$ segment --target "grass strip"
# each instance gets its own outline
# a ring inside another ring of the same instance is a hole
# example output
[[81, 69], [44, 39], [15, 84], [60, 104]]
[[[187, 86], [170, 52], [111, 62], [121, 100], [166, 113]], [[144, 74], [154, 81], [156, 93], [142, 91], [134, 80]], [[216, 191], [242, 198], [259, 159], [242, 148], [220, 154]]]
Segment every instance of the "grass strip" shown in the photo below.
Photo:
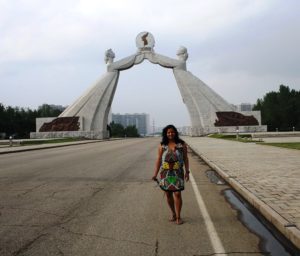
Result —
[[291, 142], [289, 143], [259, 143], [257, 144], [272, 146], [281, 147], [291, 149], [295, 149], [300, 150], [300, 142]]
[[81, 141], [85, 139], [77, 138], [61, 138], [63, 139], [58, 139], [42, 140], [38, 140], [22, 141], [21, 144], [22, 146], [31, 145], [35, 145], [46, 144], [59, 143], [72, 142]]
[[250, 134], [240, 134], [238, 139], [237, 140], [236, 135], [232, 134], [212, 134], [208, 136], [212, 138], [231, 140], [234, 141], [244, 142], [245, 143], [254, 142], [258, 144], [263, 145], [273, 146], [286, 148], [291, 149], [295, 149], [300, 150], [300, 142], [278, 143], [267, 143], [263, 142], [260, 140], [252, 140]]
[[256, 140], [252, 140], [252, 138], [250, 134], [239, 134], [238, 139], [237, 139], [235, 134], [212, 134], [208, 136], [211, 138], [224, 139], [229, 140], [242, 142], [246, 143], [255, 142], [260, 142], [262, 141]]

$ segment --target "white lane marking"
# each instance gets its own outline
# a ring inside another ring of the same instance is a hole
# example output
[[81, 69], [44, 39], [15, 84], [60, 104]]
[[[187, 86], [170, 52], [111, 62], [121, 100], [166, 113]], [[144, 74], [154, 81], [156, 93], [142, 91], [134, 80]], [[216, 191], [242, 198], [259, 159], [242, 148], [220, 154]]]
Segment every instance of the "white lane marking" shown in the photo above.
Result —
[[206, 228], [213, 248], [215, 253], [226, 253], [223, 246], [221, 241], [217, 233], [213, 223], [208, 212], [202, 197], [199, 190], [197, 186], [194, 178], [191, 172], [190, 173], [190, 180], [193, 190], [195, 194], [198, 205], [201, 213], [205, 222]]

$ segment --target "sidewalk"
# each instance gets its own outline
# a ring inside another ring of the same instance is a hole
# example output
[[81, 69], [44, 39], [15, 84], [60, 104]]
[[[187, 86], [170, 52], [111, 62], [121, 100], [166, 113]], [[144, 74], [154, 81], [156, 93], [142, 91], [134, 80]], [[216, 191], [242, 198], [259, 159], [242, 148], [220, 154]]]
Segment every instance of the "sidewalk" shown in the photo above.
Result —
[[185, 137], [183, 138], [196, 153], [210, 166], [215, 170], [238, 192], [270, 221], [282, 233], [300, 249], [300, 150], [287, 149], [269, 146], [257, 145], [253, 143], [246, 143], [203, 137]]
[[[50, 148], [66, 147], [67, 146], [85, 144], [90, 143], [94, 143], [99, 142], [106, 141], [108, 140], [83, 140], [81, 141], [67, 142], [55, 143], [43, 144], [35, 145], [21, 146], [15, 145], [10, 147], [9, 145], [3, 146], [2, 144], [0, 147], [0, 154], [5, 154], [19, 152], [23, 152], [28, 151], [45, 149]], [[113, 140], [115, 139], [110, 139]]]

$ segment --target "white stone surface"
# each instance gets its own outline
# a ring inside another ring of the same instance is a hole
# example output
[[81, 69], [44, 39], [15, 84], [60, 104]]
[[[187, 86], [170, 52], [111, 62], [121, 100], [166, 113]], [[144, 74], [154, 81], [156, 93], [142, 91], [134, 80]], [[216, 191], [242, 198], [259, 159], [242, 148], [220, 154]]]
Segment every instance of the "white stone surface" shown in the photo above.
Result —
[[108, 116], [118, 81], [120, 71], [128, 69], [143, 62], [146, 59], [152, 63], [157, 64], [165, 68], [172, 68], [178, 86], [184, 102], [187, 106], [191, 122], [191, 135], [198, 136], [217, 131], [214, 124], [217, 118], [215, 112], [220, 111], [235, 111], [234, 106], [227, 102], [198, 78], [186, 70], [186, 61], [188, 57], [188, 53], [186, 48], [182, 46], [178, 49], [177, 53], [178, 59], [171, 58], [155, 53], [153, 49], [155, 42], [154, 38], [150, 32], [142, 32], [136, 37], [136, 42], [138, 49], [137, 53], [130, 56], [114, 62], [115, 55], [111, 48], [105, 52], [105, 61], [107, 64], [107, 73], [102, 76], [99, 80], [61, 114], [60, 117], [79, 116], [83, 118], [82, 130], [86, 132], [94, 132], [98, 134], [102, 134], [104, 139], [107, 133], [107, 124]]
[[184, 60], [180, 60], [174, 59], [149, 51], [143, 51], [135, 54], [112, 63], [107, 67], [107, 71], [109, 72], [116, 71], [120, 71], [128, 69], [135, 65], [142, 63], [145, 59], [149, 60], [150, 62], [154, 64], [158, 64], [163, 67], [167, 68], [178, 69], [186, 70], [186, 63]]
[[198, 136], [210, 133], [212, 128], [217, 118], [215, 113], [219, 111], [234, 111], [233, 106], [227, 102], [198, 78], [196, 77], [190, 72], [183, 70], [177, 69], [173, 70], [176, 81], [184, 101], [188, 109], [190, 116], [192, 128], [191, 132], [193, 136]]
[[114, 61], [115, 55], [113, 51], [111, 50], [113, 49], [109, 49], [105, 52], [105, 56], [104, 60], [106, 64], [110, 64]]
[[177, 55], [179, 60], [186, 61], [188, 59], [188, 55], [187, 48], [183, 46], [180, 46], [178, 50], [177, 51], [176, 55]]
[[71, 137], [77, 138], [96, 139], [100, 139], [105, 138], [108, 136], [107, 134], [102, 132], [86, 131], [58, 131], [56, 132], [31, 132], [30, 134], [30, 138], [33, 139], [41, 139], [60, 138], [73, 138]]
[[259, 125], [255, 126], [231, 126], [215, 127], [218, 133], [236, 133], [238, 127], [239, 133], [250, 133], [263, 132], [267, 132], [267, 126], [265, 125]]
[[114, 71], [112, 72], [108, 72], [102, 76], [102, 78], [97, 82], [89, 89], [76, 101], [63, 112], [59, 117], [79, 116], [83, 118], [83, 131], [93, 131], [99, 133], [106, 134], [106, 127], [108, 118], [108, 114], [110, 110], [118, 79], [120, 72]]

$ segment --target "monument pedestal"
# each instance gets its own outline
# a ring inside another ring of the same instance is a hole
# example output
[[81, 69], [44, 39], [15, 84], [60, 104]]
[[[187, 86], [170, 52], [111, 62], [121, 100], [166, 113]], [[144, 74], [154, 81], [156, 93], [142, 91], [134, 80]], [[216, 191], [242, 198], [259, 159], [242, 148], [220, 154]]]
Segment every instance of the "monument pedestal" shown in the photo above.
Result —
[[256, 125], [254, 126], [230, 126], [210, 127], [185, 127], [181, 132], [182, 135], [186, 135], [194, 137], [203, 136], [205, 136], [210, 134], [221, 133], [236, 133], [238, 129], [239, 134], [240, 133], [254, 133], [267, 132], [267, 125]]
[[255, 126], [229, 126], [219, 127], [215, 127], [215, 133], [236, 133], [237, 129], [239, 132], [240, 133], [250, 133], [263, 132], [267, 132], [267, 125], [257, 125]]
[[75, 138], [94, 139], [105, 139], [109, 137], [109, 135], [107, 131], [60, 131], [56, 131], [52, 132], [31, 132], [30, 134], [30, 138], [33, 139], [40, 139], [59, 138]]

